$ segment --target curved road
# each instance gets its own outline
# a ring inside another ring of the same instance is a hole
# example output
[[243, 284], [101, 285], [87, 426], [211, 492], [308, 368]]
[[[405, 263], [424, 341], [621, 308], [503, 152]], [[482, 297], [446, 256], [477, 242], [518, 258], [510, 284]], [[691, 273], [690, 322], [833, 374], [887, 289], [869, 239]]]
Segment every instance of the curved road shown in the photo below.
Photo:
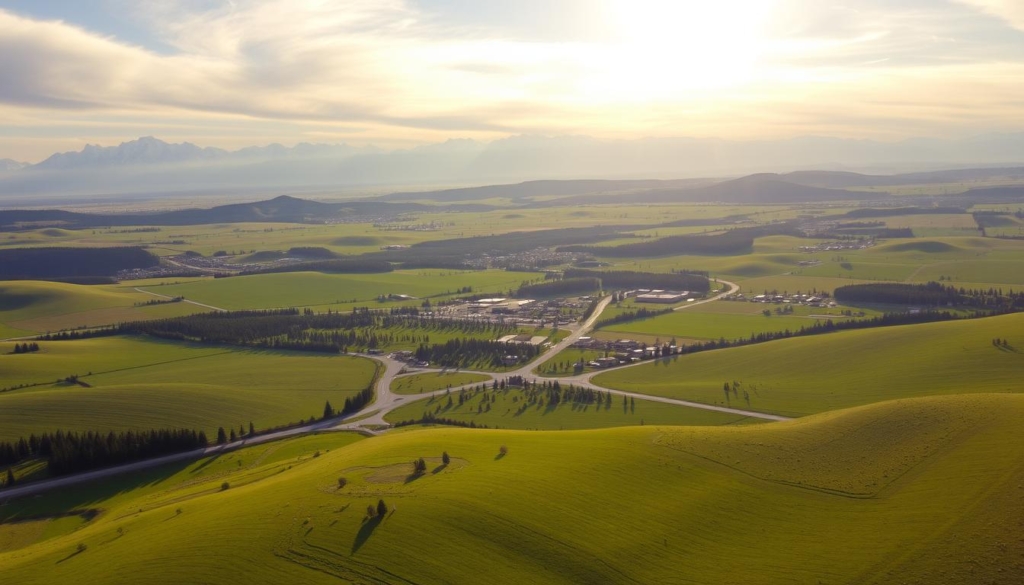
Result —
[[[355, 431], [373, 435], [391, 425], [383, 419], [388, 413], [409, 402], [477, 386], [480, 382], [427, 393], [411, 395], [397, 395], [390, 391], [393, 380], [402, 374], [407, 364], [382, 356], [364, 356], [382, 363], [384, 368], [377, 381], [374, 402], [359, 412], [340, 420], [332, 419], [307, 425], [246, 438], [234, 442], [79, 474], [31, 483], [27, 485], [0, 490], [0, 500], [35, 495], [45, 491], [150, 468], [174, 462], [186, 461], [285, 438], [320, 431]], [[590, 379], [596, 372], [571, 377], [547, 378], [533, 373], [534, 364], [546, 355], [554, 355], [570, 346], [592, 329], [597, 320], [611, 301], [611, 297], [604, 297], [591, 316], [564, 339], [552, 346], [536, 360], [515, 370], [501, 374], [490, 372], [477, 372], [492, 378], [518, 376], [535, 380], [557, 380], [561, 384], [573, 384], [607, 392], [617, 396], [623, 396], [663, 403], [727, 413], [774, 421], [789, 421], [788, 417], [670, 398], [605, 388], [592, 383]], [[673, 310], [680, 310], [713, 301], [739, 290], [739, 286], [730, 282], [718, 280], [731, 288], [713, 297], [681, 306]], [[408, 373], [436, 372], [441, 370], [436, 369], [417, 369]], [[621, 367], [629, 367], [646, 364], [653, 360], [649, 360]], [[192, 303], [216, 310], [222, 310], [212, 306]], [[158, 296], [165, 296], [145, 291], [139, 291]], [[359, 419], [353, 422], [345, 422], [351, 419]]]

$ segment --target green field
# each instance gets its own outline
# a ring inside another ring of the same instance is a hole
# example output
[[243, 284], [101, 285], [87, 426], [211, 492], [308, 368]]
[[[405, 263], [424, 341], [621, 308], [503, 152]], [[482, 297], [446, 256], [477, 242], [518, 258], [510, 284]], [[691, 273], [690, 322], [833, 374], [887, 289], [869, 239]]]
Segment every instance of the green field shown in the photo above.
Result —
[[207, 310], [187, 303], [174, 303], [145, 306], [141, 305], [158, 297], [136, 291], [128, 285], [79, 285], [54, 282], [30, 281], [0, 281], [0, 339], [71, 328], [108, 325], [124, 321], [143, 320], [191, 314]]
[[[664, 343], [673, 338], [702, 339], [730, 339], [747, 338], [752, 334], [767, 332], [797, 331], [802, 327], [808, 327], [831, 320], [837, 321], [847, 319], [839, 313], [846, 307], [832, 309], [803, 306], [793, 306], [793, 313], [780, 315], [772, 312], [784, 305], [729, 301], [715, 301], [651, 318], [601, 327], [602, 331], [615, 333], [628, 338], [630, 333], [660, 337]], [[766, 317], [763, 313], [766, 309], [772, 314]], [[878, 314], [872, 310], [871, 316]]]
[[525, 393], [518, 389], [493, 391], [487, 384], [485, 392], [470, 392], [466, 401], [460, 406], [457, 393], [452, 394], [452, 405], [448, 405], [446, 397], [423, 399], [403, 406], [387, 415], [386, 420], [392, 424], [410, 420], [419, 420], [424, 413], [431, 413], [440, 418], [447, 418], [492, 428], [534, 430], [574, 430], [650, 424], [671, 425], [721, 425], [762, 422], [748, 417], [645, 400], [623, 401], [623, 397], [613, 396], [611, 405], [561, 403], [556, 406], [541, 403], [526, 407]]
[[391, 385], [391, 391], [398, 394], [416, 394], [430, 392], [451, 387], [458, 387], [468, 384], [489, 381], [492, 377], [482, 374], [451, 371], [444, 372], [433, 372], [413, 374], [396, 378]]
[[[761, 344], [673, 357], [636, 367], [620, 369], [598, 375], [592, 382], [606, 387], [795, 416], [904, 397], [963, 393], [1024, 391], [1020, 383], [1024, 370], [1024, 313], [972, 320], [859, 330], [774, 341]], [[726, 399], [722, 384], [737, 381], [742, 390]], [[1011, 348], [996, 348], [991, 342], [996, 338], [1009, 340]], [[742, 392], [748, 392], [749, 403]]]
[[[363, 358], [290, 352], [259, 351], [121, 337], [105, 337], [78, 341], [42, 342], [40, 353], [9, 355], [13, 343], [0, 343], [0, 387], [33, 386], [0, 392], [0, 441], [45, 431], [66, 430], [109, 430], [194, 427], [212, 433], [220, 426], [236, 428], [251, 421], [261, 429], [322, 415], [325, 401], [340, 409], [346, 398], [367, 387], [377, 370], [374, 362]], [[91, 387], [54, 381], [74, 374]]]
[[[282, 273], [215, 279], [205, 279], [176, 285], [152, 286], [145, 289], [168, 296], [184, 296], [189, 299], [225, 309], [249, 309], [291, 307], [321, 307], [336, 310], [359, 306], [392, 306], [394, 303], [377, 303], [378, 295], [399, 294], [422, 298], [449, 295], [468, 285], [475, 292], [506, 293], [510, 289], [516, 289], [523, 281], [537, 278], [537, 274], [493, 270], [487, 271], [411, 270], [380, 274], [357, 274], [335, 275], [312, 272]], [[421, 301], [411, 303], [418, 307]]]
[[[347, 444], [307, 444], [276, 460], [266, 445], [213, 459], [7, 504], [0, 529], [12, 551], [0, 553], [0, 567], [7, 581], [19, 583], [270, 582], [476, 582], [483, 575], [493, 583], [668, 582], [711, 583], [915, 583], [942, 584], [1014, 582], [1024, 555], [1024, 544], [1016, 535], [1024, 518], [1024, 444], [1017, 440], [1024, 398], [1005, 394], [921, 399], [875, 405], [778, 424], [708, 428], [639, 427], [561, 433], [451, 429], [411, 431]], [[366, 508], [383, 499], [390, 509], [386, 518], [366, 520]], [[411, 460], [426, 457], [428, 472], [413, 476]], [[18, 525], [14, 519], [43, 513], [51, 515]], [[439, 463], [442, 450], [453, 457], [448, 467]], [[80, 515], [89, 509], [99, 511], [90, 521]]]

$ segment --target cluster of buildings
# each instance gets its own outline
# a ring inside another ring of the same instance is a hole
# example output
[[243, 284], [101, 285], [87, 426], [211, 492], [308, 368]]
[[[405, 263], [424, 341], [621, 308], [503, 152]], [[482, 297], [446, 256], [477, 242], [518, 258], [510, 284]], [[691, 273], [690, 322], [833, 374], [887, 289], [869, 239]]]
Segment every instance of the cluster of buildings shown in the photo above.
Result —
[[652, 346], [631, 339], [622, 339], [613, 341], [596, 339], [589, 337], [582, 337], [572, 345], [577, 348], [601, 351], [605, 351], [608, 355], [589, 361], [586, 365], [593, 368], [608, 368], [654, 358], [671, 355], [678, 353], [678, 346], [673, 343], [667, 343], [662, 345]]
[[848, 240], [824, 242], [818, 244], [814, 246], [802, 246], [798, 249], [802, 252], [807, 253], [848, 250], [858, 250], [873, 247], [876, 242], [872, 239], [858, 239], [854, 240]]
[[741, 301], [759, 303], [780, 304], [803, 305], [814, 307], [831, 308], [838, 306], [832, 299], [823, 293], [813, 294], [804, 294], [800, 293], [790, 294], [766, 293], [750, 296], [741, 293], [725, 296], [722, 300]]
[[[415, 356], [413, 351], [401, 350], [399, 351], [395, 351], [388, 356], [398, 361], [404, 362], [410, 366], [414, 367], [425, 368], [430, 366], [430, 362], [418, 360]], [[374, 353], [371, 349], [369, 353]], [[378, 349], [376, 353], [381, 353]]]

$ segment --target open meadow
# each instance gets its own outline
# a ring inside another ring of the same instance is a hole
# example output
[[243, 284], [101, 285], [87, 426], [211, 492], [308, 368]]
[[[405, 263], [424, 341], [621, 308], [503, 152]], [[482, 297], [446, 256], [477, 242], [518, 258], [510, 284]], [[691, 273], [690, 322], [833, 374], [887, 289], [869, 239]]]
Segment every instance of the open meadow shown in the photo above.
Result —
[[54, 282], [30, 281], [0, 281], [0, 339], [19, 337], [71, 328], [103, 326], [125, 321], [144, 320], [185, 315], [208, 310], [188, 303], [177, 303], [145, 304], [158, 298], [135, 290], [133, 286], [119, 285], [83, 285]]
[[526, 393], [520, 389], [492, 390], [490, 384], [484, 384], [485, 391], [467, 391], [465, 402], [460, 402], [458, 392], [452, 392], [450, 404], [446, 396], [423, 399], [407, 404], [389, 413], [385, 419], [392, 424], [413, 420], [418, 422], [424, 415], [492, 428], [534, 430], [570, 430], [642, 425], [687, 425], [704, 426], [756, 423], [763, 421], [743, 416], [638, 399], [630, 400], [611, 395], [611, 402], [593, 403], [563, 401], [556, 403], [540, 401], [530, 404]]
[[[977, 319], [847, 331], [766, 342], [761, 344], [670, 357], [635, 367], [613, 370], [596, 376], [592, 382], [606, 387], [793, 416], [803, 415], [903, 397], [984, 392], [1024, 392], [1020, 382], [1024, 369], [1024, 313]], [[995, 346], [993, 339], [1007, 339], [1008, 347]], [[725, 383], [737, 388], [727, 396], [722, 390]]]
[[[538, 274], [501, 271], [463, 271], [434, 269], [401, 271], [379, 274], [327, 274], [316, 272], [303, 272], [202, 279], [180, 284], [149, 286], [145, 290], [169, 296], [184, 296], [188, 299], [230, 310], [294, 307], [315, 307], [319, 309], [346, 310], [356, 306], [377, 306], [379, 295], [407, 295], [420, 299], [431, 298], [435, 300], [456, 294], [464, 287], [471, 287], [475, 293], [500, 293], [503, 297], [512, 289], [517, 289], [524, 281], [538, 278]], [[380, 307], [396, 306], [400, 304], [419, 306], [423, 300], [400, 303], [379, 303]]]
[[[459, 429], [413, 430], [370, 440], [307, 438], [264, 446], [4, 506], [0, 566], [7, 578], [24, 585], [62, 581], [120, 583], [159, 581], [306, 582], [368, 581], [436, 583], [473, 581], [485, 572], [494, 583], [665, 582], [733, 583], [755, 579], [777, 582], [958, 584], [968, 582], [996, 582], [1024, 561], [1022, 542], [1009, 537], [1023, 521], [1024, 446], [1015, 439], [1024, 410], [1024, 396], [980, 395], [889, 402], [777, 424], [721, 427], [637, 427], [561, 433]], [[416, 475], [411, 462], [424, 457], [427, 471]]]
[[[378, 367], [366, 358], [305, 353], [246, 349], [128, 337], [103, 337], [76, 341], [42, 342], [39, 353], [9, 354], [14, 343], [0, 343], [0, 387], [7, 389], [0, 393], [0, 440], [14, 440], [35, 433], [63, 430], [98, 431], [165, 428], [201, 429], [214, 438], [218, 427], [247, 429], [250, 421], [260, 430], [323, 415], [325, 401], [340, 409], [345, 400], [370, 385]], [[65, 381], [69, 376], [77, 376], [77, 382]]]

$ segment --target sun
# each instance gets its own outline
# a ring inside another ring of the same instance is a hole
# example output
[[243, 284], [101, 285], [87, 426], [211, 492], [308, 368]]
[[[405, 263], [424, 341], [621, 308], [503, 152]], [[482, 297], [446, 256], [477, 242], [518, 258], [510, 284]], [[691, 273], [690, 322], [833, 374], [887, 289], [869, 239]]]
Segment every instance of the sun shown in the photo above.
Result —
[[704, 93], [742, 85], [756, 78], [758, 62], [765, 48], [766, 31], [775, 3], [771, 0], [721, 0], [713, 2], [686, 0], [606, 0], [602, 7], [612, 35], [600, 50], [595, 51], [585, 84], [587, 93], [600, 99], [642, 101], [681, 97], [695, 92]]

